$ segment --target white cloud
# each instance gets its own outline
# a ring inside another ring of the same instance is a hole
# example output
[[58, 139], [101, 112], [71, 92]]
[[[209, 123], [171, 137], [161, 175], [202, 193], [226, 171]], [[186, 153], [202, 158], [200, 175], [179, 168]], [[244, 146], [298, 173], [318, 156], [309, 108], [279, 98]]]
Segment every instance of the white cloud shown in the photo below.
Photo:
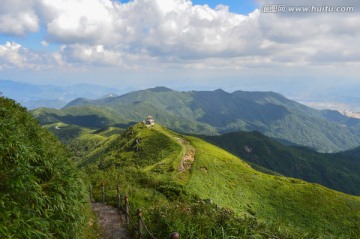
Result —
[[86, 63], [84, 64], [99, 65], [117, 65], [122, 66], [122, 60], [121, 55], [118, 51], [114, 51], [105, 49], [103, 45], [87, 46], [74, 44], [76, 45], [67, 46], [63, 47], [60, 53], [61, 55], [61, 59], [66, 61], [70, 63], [81, 64]]
[[29, 32], [35, 32], [39, 30], [39, 19], [34, 8], [33, 0], [2, 0], [0, 10], [0, 33], [8, 34], [13, 35], [24, 35]]
[[[21, 1], [6, 0], [8, 6], [0, 11], [0, 22], [3, 16], [5, 24], [0, 25], [0, 32], [12, 34], [22, 34], [35, 31], [39, 28], [39, 18], [46, 27], [46, 34], [43, 45], [55, 43], [65, 45], [59, 52], [40, 57], [48, 62], [63, 66], [66, 63], [80, 65], [108, 65], [125, 67], [160, 64], [164, 67], [171, 65], [199, 68], [227, 68], [240, 69], [244, 67], [261, 67], [275, 65], [291, 66], [352, 64], [358, 62], [360, 54], [358, 48], [353, 49], [359, 42], [360, 30], [357, 26], [360, 21], [360, 16], [353, 14], [307, 14], [304, 18], [304, 14], [265, 14], [257, 10], [247, 16], [229, 12], [226, 6], [219, 5], [215, 10], [205, 5], [194, 5], [188, 0], [135, 0], [125, 4], [116, 1], [104, 0], [40, 0], [33, 2], [31, 0]], [[351, 0], [347, 1], [328, 1], [318, 0], [311, 4], [330, 4], [359, 6], [358, 1]], [[273, 3], [281, 3], [286, 1], [286, 5], [305, 5], [301, 0], [274, 0]], [[18, 29], [7, 19], [10, 15], [19, 22]], [[19, 60], [24, 54], [19, 54]], [[272, 3], [270, 0], [263, 3]]]
[[[318, 14], [314, 16], [306, 18], [295, 18], [273, 14], [263, 14], [260, 18], [261, 25], [264, 37], [275, 43], [276, 51], [271, 54], [274, 60], [284, 61], [296, 63], [306, 63], [310, 65], [325, 64], [341, 64], [354, 61], [355, 60], [359, 61], [360, 57], [359, 51], [356, 47], [360, 34], [359, 30], [355, 27], [354, 22], [360, 21], [360, 16], [356, 15], [350, 15], [346, 17], [333, 14]], [[325, 54], [332, 58], [326, 59]]]
[[37, 70], [42, 69], [47, 69], [51, 68], [55, 65], [57, 61], [55, 55], [42, 52], [38, 52], [25, 48], [19, 44], [15, 42], [6, 42], [0, 46], [0, 70], [7, 69], [16, 69], [18, 70], [33, 69]]
[[110, 42], [115, 40], [116, 31], [114, 29], [116, 21], [113, 17], [116, 3], [114, 3], [108, 0], [56, 0], [41, 0], [41, 7], [44, 17], [46, 20], [47, 31], [49, 40], [66, 44], [91, 43]]
[[45, 47], [49, 46], [49, 43], [47, 41], [43, 40], [42, 42], [41, 40], [41, 45]]
[[27, 52], [19, 44], [12, 42], [6, 42], [5, 44], [1, 45], [0, 46], [0, 69], [6, 68], [10, 68], [12, 66], [22, 67], [25, 65], [26, 59], [23, 55], [22, 53], [23, 53]]

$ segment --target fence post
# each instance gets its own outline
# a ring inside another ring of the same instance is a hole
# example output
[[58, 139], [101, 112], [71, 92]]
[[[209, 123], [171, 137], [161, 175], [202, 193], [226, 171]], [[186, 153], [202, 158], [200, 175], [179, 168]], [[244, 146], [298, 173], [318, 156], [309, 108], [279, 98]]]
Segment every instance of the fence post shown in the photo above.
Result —
[[121, 209], [121, 198], [120, 189], [119, 185], [117, 185], [117, 189], [118, 203], [118, 208], [120, 212]]
[[126, 219], [126, 223], [129, 228], [129, 201], [128, 196], [126, 193], [125, 200], [125, 207]]
[[175, 232], [171, 233], [171, 234], [169, 238], [170, 239], [180, 239], [180, 237], [179, 233]]
[[139, 208], [137, 209], [138, 223], [138, 231], [139, 237], [137, 238], [141, 239], [143, 238], [142, 235], [142, 212], [141, 208]]
[[102, 189], [102, 202], [105, 203], [105, 187], [103, 182], [101, 183]]

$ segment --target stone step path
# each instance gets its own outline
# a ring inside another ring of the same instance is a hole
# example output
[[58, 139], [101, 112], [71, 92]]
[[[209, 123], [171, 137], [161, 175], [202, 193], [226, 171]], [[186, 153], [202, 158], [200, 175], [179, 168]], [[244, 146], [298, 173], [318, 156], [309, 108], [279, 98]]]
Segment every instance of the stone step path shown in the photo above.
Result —
[[92, 203], [92, 209], [96, 214], [98, 218], [99, 223], [101, 230], [101, 235], [100, 239], [133, 239], [126, 228], [125, 217], [123, 214], [119, 213], [118, 209], [108, 205], [101, 203]]

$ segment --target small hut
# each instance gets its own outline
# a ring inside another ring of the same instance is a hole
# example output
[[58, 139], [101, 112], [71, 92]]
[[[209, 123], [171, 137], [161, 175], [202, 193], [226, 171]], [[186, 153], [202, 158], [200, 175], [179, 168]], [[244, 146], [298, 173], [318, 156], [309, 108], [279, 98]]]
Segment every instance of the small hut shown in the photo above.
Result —
[[144, 122], [146, 125], [153, 126], [155, 123], [155, 121], [154, 121], [152, 116], [150, 115], [149, 114]]

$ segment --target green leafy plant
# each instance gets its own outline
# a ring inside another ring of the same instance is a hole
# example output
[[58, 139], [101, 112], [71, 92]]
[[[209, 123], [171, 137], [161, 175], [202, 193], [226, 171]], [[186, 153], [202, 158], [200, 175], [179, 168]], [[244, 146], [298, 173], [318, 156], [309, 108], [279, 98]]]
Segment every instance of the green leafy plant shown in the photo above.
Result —
[[0, 238], [82, 238], [87, 219], [85, 215], [88, 209], [87, 196], [82, 182], [73, 163], [69, 160], [69, 156], [64, 146], [50, 133], [41, 127], [26, 110], [11, 100], [0, 98], [0, 216]]

